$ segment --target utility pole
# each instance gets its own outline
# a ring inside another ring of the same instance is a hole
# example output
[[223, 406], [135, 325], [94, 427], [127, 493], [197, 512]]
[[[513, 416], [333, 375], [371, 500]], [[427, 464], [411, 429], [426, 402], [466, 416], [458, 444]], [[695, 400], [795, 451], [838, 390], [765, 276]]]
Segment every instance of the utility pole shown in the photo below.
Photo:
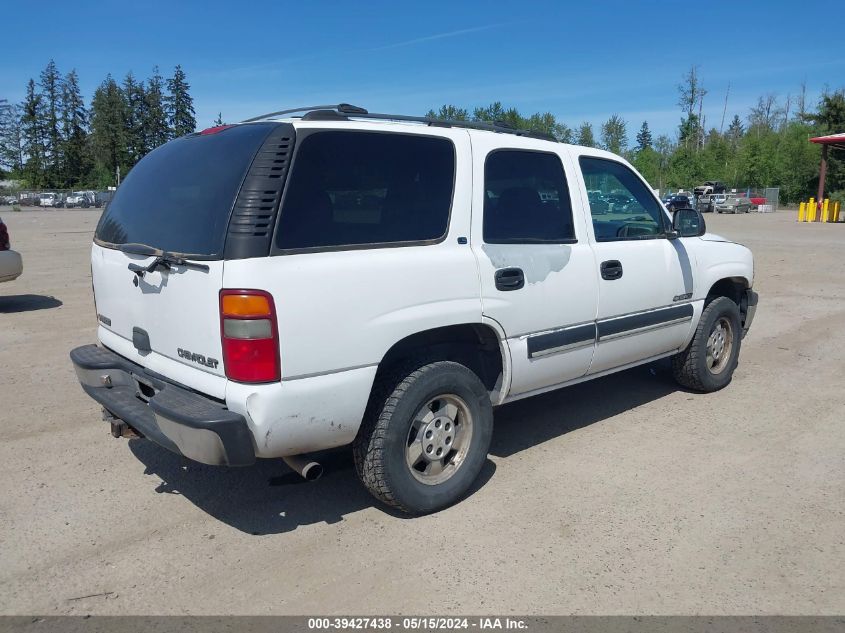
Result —
[[119, 186], [120, 184], [120, 167], [118, 164], [116, 167], [116, 179], [117, 183], [116, 186]]
[[724, 124], [725, 120], [728, 98], [730, 90], [730, 81], [727, 87], [724, 105], [720, 128], [720, 136], [723, 132]]

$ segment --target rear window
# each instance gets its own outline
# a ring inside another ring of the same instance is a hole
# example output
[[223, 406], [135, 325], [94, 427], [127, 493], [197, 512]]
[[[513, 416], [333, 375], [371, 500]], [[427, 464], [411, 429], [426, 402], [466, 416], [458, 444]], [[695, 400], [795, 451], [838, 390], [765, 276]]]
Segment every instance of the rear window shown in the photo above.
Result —
[[167, 251], [207, 257], [222, 256], [230, 214], [239, 189], [253, 158], [274, 124], [248, 124], [229, 128], [214, 134], [186, 136], [167, 143], [147, 155], [131, 170], [114, 195], [97, 228], [96, 239], [107, 245], [138, 243]]
[[313, 132], [301, 141], [295, 157], [276, 232], [276, 247], [281, 250], [353, 247], [357, 245], [382, 245], [419, 243], [440, 239], [446, 235], [452, 198], [455, 164], [454, 146], [448, 139], [423, 136], [386, 133], [342, 131]]

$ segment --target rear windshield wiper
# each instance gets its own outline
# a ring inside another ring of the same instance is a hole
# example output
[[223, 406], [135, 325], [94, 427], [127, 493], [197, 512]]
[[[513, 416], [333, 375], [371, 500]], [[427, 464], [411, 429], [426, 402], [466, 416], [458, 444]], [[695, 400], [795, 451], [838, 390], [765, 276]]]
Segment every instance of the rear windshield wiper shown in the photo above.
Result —
[[128, 264], [128, 269], [135, 273], [142, 278], [144, 274], [153, 272], [159, 268], [163, 268], [167, 270], [171, 270], [172, 266], [182, 266], [193, 269], [208, 272], [211, 268], [207, 265], [189, 261], [179, 254], [166, 252], [149, 246], [144, 244], [132, 243], [120, 245], [119, 249], [123, 252], [141, 255], [155, 256], [155, 258], [150, 264], [143, 266], [132, 263]]

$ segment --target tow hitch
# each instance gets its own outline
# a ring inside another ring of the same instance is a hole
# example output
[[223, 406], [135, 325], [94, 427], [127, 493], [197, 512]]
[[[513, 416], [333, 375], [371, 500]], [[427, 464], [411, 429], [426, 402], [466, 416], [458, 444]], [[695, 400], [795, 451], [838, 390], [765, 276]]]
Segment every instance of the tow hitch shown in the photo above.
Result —
[[144, 437], [134, 429], [118, 418], [114, 416], [111, 412], [104, 408], [102, 408], [103, 420], [110, 423], [111, 431], [112, 436], [116, 438], [127, 438], [129, 439], [138, 438]]

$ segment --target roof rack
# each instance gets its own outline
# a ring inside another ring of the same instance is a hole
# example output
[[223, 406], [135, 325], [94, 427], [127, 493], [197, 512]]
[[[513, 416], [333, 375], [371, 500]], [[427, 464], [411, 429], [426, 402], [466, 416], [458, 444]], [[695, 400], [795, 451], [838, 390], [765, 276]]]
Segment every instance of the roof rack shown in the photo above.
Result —
[[436, 127], [453, 127], [489, 131], [552, 141], [558, 141], [549, 134], [528, 130], [518, 129], [505, 121], [485, 122], [450, 120], [443, 120], [425, 116], [419, 116], [372, 113], [363, 108], [345, 103], [334, 105], [308, 106], [278, 111], [247, 119], [243, 123], [252, 122], [284, 115], [302, 113], [301, 120], [349, 120], [350, 117], [367, 119], [417, 122]]

